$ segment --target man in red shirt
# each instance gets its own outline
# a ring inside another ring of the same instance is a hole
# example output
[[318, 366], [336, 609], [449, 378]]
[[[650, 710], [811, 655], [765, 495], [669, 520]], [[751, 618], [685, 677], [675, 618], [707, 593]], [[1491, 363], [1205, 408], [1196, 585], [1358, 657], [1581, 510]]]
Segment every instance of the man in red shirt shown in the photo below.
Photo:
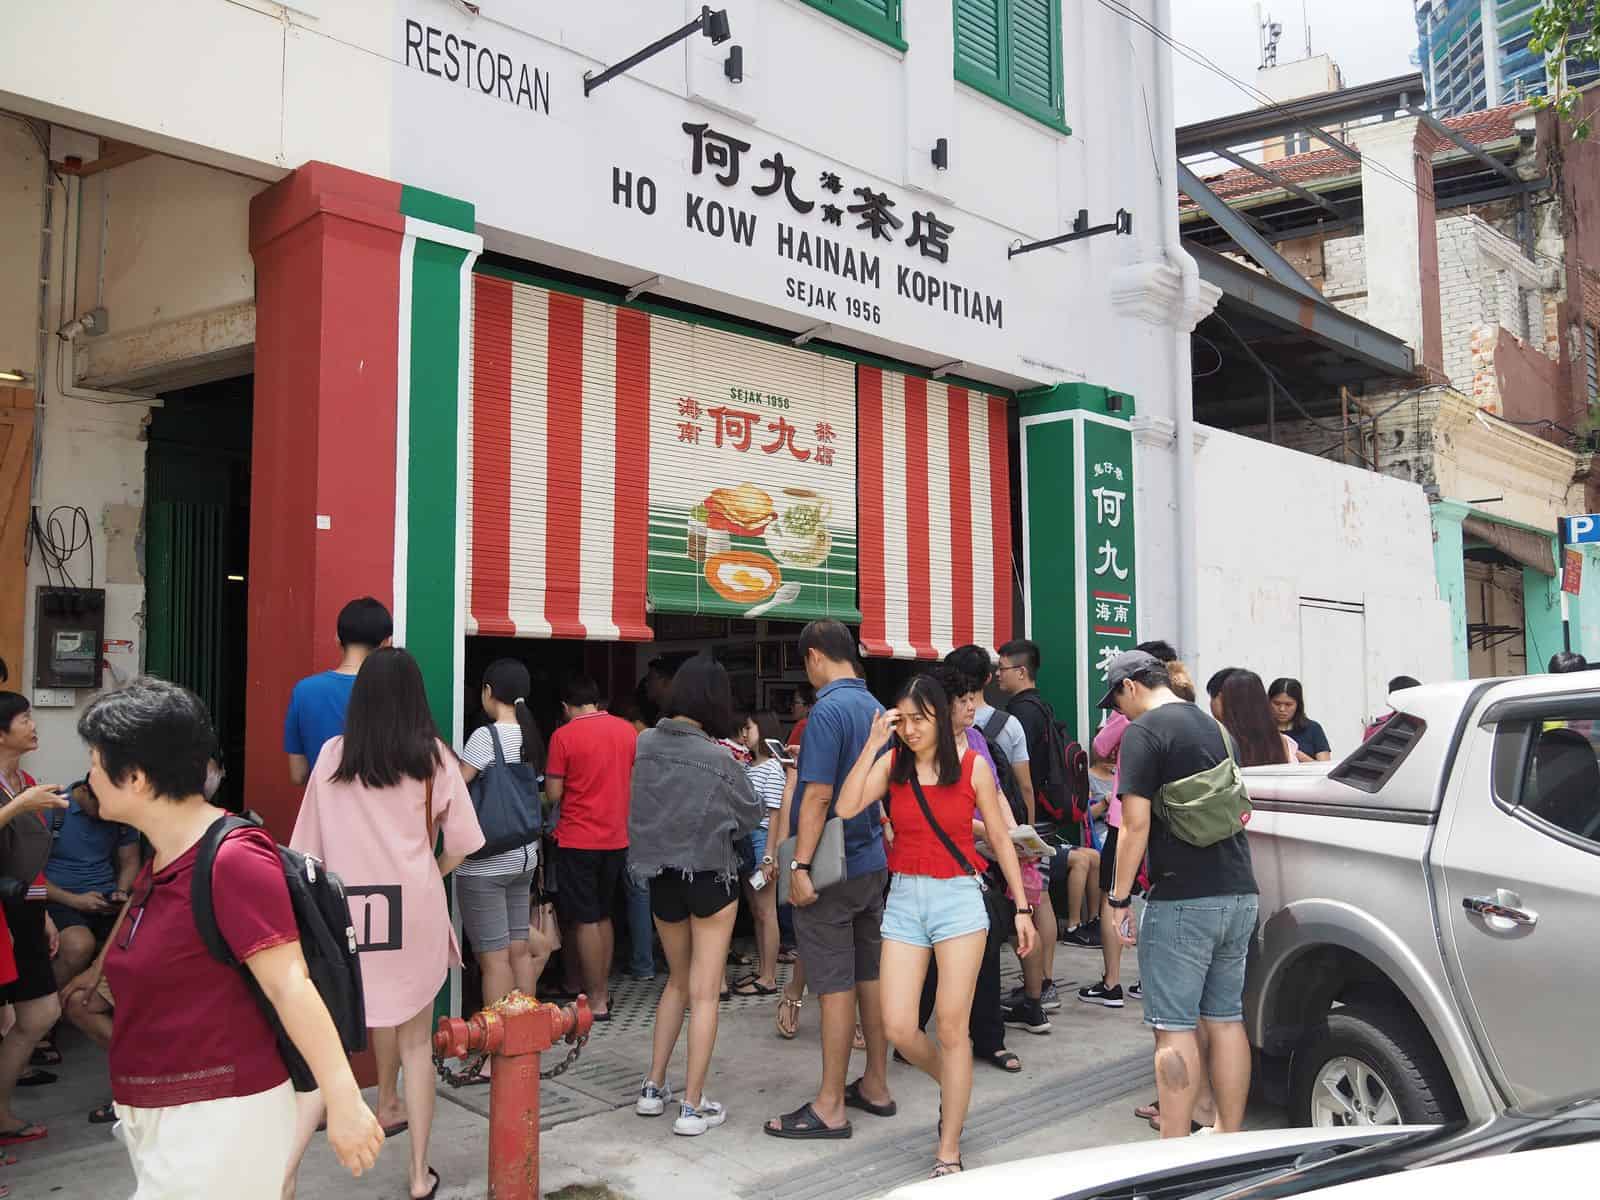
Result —
[[566, 722], [551, 736], [545, 776], [545, 793], [561, 807], [554, 835], [560, 850], [556, 903], [563, 920], [571, 923], [587, 995], [596, 1021], [610, 1020], [608, 977], [614, 949], [612, 906], [626, 863], [630, 791], [637, 736], [631, 723], [600, 710], [600, 690], [594, 679], [580, 675], [568, 681], [562, 697]]

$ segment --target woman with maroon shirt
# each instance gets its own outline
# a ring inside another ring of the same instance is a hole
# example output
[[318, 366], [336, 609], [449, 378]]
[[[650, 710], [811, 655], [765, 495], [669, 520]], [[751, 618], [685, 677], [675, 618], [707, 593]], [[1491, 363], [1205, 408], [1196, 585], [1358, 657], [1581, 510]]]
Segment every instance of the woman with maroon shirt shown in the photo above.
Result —
[[11, 939], [15, 969], [10, 982], [0, 988], [0, 1003], [13, 1005], [16, 1021], [0, 1043], [0, 1145], [18, 1144], [47, 1137], [46, 1126], [20, 1118], [11, 1111], [12, 1096], [38, 1043], [55, 1024], [61, 1012], [50, 960], [56, 931], [47, 913], [43, 873], [51, 842], [50, 810], [67, 808], [67, 802], [53, 786], [39, 786], [20, 765], [20, 758], [38, 748], [39, 740], [27, 698], [9, 691], [0, 693], [0, 782], [5, 802], [0, 807], [0, 827], [17, 823], [12, 835], [16, 858], [28, 861], [27, 878], [10, 881], [14, 887], [27, 889], [0, 904]]
[[[278, 1200], [284, 1184], [297, 1119], [294, 1093], [271, 1026], [237, 970], [210, 956], [196, 927], [189, 895], [198, 844], [221, 813], [203, 795], [215, 737], [203, 705], [192, 692], [164, 681], [142, 678], [95, 701], [81, 717], [77, 731], [91, 749], [90, 785], [99, 797], [104, 818], [135, 826], [154, 847], [154, 858], [142, 871], [105, 959], [106, 975], [117, 1001], [109, 1058], [119, 1137], [128, 1149], [139, 1185], [134, 1200], [185, 1200], [223, 1196], [233, 1200]], [[384, 1136], [364, 1102], [327, 1009], [307, 973], [280, 860], [271, 838], [259, 828], [233, 833], [218, 850], [214, 871], [216, 919], [224, 940], [254, 978], [310, 1068], [328, 1105], [328, 1139], [341, 1162], [357, 1177], [374, 1164]]]
[[[835, 814], [846, 819], [883, 800], [895, 828], [888, 854], [892, 881], [883, 916], [880, 984], [886, 1033], [902, 1056], [941, 1084], [941, 1118], [933, 1178], [961, 1172], [960, 1137], [971, 1095], [972, 1067], [969, 1015], [990, 924], [978, 877], [985, 862], [976, 852], [972, 820], [975, 809], [989, 828], [1004, 828], [1000, 794], [988, 763], [970, 748], [957, 751], [946, 690], [931, 676], [915, 676], [898, 697], [895, 708], [877, 715], [867, 742], [840, 791]], [[1018, 901], [1015, 925], [1019, 955], [1026, 958], [1036, 942], [1032, 907], [1025, 904], [1020, 864], [1009, 838], [1001, 838], [993, 848], [1011, 894]], [[918, 1029], [919, 1004], [931, 957], [937, 962], [938, 980], [934, 1009], [937, 1044]], [[893, 1116], [892, 1105], [880, 1110], [851, 1088], [846, 1103], [878, 1116]], [[924, 815], [922, 801], [961, 858], [952, 853]]]

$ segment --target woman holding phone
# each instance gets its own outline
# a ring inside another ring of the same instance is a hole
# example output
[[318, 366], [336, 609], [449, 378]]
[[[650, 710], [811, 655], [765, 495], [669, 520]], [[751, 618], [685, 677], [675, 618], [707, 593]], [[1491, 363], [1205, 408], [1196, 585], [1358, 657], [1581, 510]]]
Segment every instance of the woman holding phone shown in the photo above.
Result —
[[[984, 862], [975, 849], [972, 818], [975, 809], [990, 828], [1004, 827], [1000, 794], [988, 763], [969, 747], [957, 749], [946, 691], [932, 676], [920, 675], [908, 682], [891, 710], [878, 714], [859, 758], [841, 788], [835, 813], [849, 819], [882, 800], [894, 824], [895, 836], [888, 853], [892, 881], [883, 916], [880, 985], [886, 1033], [903, 1057], [938, 1082], [942, 1093], [939, 1138], [932, 1178], [961, 1172], [960, 1137], [971, 1097], [972, 1067], [969, 1015], [990, 925], [981, 876]], [[1036, 941], [1032, 906], [1026, 903], [1020, 863], [1009, 839], [1002, 838], [994, 849], [1007, 886], [1017, 903], [1015, 929], [1020, 955], [1030, 954]], [[938, 964], [938, 982], [934, 1008], [937, 1042], [918, 1030], [919, 1001], [931, 958]]]
[[767, 845], [770, 816], [781, 808], [787, 776], [783, 761], [773, 749], [782, 750], [777, 714], [767, 709], [745, 717], [736, 739], [752, 754], [753, 762], [744, 768], [752, 786], [764, 805], [760, 825], [750, 835], [754, 870], [746, 875], [743, 885], [755, 928], [758, 957], [757, 971], [731, 983], [730, 993], [737, 996], [777, 996], [776, 974], [780, 939], [776, 894], [765, 868], [772, 864]]

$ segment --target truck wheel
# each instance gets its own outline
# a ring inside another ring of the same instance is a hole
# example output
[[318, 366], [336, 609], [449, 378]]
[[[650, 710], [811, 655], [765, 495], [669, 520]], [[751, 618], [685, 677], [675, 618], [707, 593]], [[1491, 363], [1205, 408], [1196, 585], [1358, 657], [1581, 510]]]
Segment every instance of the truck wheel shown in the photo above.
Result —
[[1317, 1127], [1443, 1123], [1460, 1115], [1459, 1104], [1447, 1070], [1425, 1030], [1410, 1013], [1391, 1007], [1359, 1004], [1336, 1008], [1293, 1056], [1289, 1112], [1295, 1125]]

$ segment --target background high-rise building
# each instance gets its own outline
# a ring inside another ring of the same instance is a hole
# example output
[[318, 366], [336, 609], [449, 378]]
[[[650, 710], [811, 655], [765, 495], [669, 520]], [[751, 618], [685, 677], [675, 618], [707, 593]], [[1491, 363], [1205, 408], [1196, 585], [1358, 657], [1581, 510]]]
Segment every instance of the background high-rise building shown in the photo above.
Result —
[[[1532, 16], [1539, 6], [1538, 0], [1416, 0], [1415, 10], [1419, 36], [1418, 63], [1427, 81], [1431, 106], [1436, 114], [1453, 115], [1492, 107], [1545, 93], [1547, 86], [1545, 57], [1530, 48]], [[1581, 63], [1568, 64], [1568, 82], [1581, 88], [1600, 79], [1600, 70], [1595, 62]]]

